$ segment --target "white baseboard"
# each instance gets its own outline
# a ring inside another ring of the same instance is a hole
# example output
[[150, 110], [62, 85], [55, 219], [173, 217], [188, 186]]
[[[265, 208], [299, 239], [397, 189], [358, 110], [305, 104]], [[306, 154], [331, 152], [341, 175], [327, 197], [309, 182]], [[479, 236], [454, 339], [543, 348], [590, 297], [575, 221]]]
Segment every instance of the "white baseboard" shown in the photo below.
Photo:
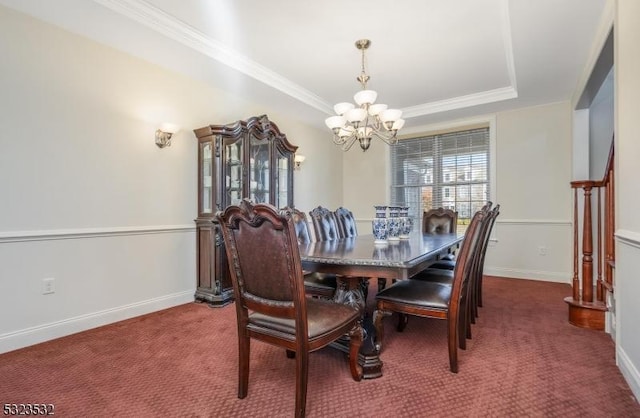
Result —
[[616, 358], [618, 366], [625, 379], [634, 395], [636, 400], [640, 399], [640, 374], [625, 352], [620, 346], [621, 345], [616, 345]]
[[486, 266], [483, 272], [485, 275], [523, 279], [551, 282], [571, 284], [571, 276], [569, 273], [545, 271], [529, 270], [515, 269]]
[[0, 354], [69, 335], [101, 326], [157, 311], [188, 303], [193, 302], [195, 289], [159, 297], [126, 305], [75, 317], [55, 322], [0, 335]]

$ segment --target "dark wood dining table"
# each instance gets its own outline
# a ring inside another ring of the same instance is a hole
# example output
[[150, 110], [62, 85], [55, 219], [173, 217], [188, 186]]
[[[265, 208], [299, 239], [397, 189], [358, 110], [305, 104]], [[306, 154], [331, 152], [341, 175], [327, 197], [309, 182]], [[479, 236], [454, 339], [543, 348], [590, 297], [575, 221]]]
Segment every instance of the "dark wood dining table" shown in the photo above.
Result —
[[[334, 300], [340, 303], [348, 303], [363, 311], [363, 324], [366, 336], [360, 351], [359, 361], [364, 371], [363, 378], [376, 378], [382, 376], [382, 364], [374, 343], [374, 329], [371, 322], [371, 313], [366, 310], [365, 293], [370, 277], [384, 282], [388, 279], [404, 280], [410, 278], [427, 267], [441, 255], [448, 252], [462, 241], [463, 235], [447, 234], [436, 235], [413, 232], [408, 239], [390, 241], [385, 245], [375, 244], [373, 235], [358, 235], [353, 237], [328, 241], [312, 242], [299, 246], [303, 270], [308, 271], [339, 274], [338, 286]], [[335, 347], [348, 352], [346, 344], [337, 343]]]

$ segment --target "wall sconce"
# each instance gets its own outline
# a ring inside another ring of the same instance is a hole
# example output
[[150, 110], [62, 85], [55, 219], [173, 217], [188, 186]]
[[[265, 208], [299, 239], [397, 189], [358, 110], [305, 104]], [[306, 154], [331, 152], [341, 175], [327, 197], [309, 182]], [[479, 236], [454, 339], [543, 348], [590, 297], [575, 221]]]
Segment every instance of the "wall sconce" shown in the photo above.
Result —
[[305, 161], [306, 157], [302, 155], [295, 155], [294, 160], [294, 169], [296, 170], [300, 170], [301, 164]]
[[163, 148], [171, 145], [171, 141], [172, 135], [178, 131], [179, 127], [176, 125], [167, 123], [163, 123], [159, 129], [155, 133], [155, 143], [159, 148]]

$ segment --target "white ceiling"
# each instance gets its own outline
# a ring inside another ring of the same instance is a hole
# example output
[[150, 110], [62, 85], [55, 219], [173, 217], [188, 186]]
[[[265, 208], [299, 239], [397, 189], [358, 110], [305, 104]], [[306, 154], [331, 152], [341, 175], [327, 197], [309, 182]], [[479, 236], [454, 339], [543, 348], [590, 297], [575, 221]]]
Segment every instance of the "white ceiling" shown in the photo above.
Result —
[[503, 110], [570, 99], [584, 70], [607, 0], [404, 0], [400, 1], [324, 0], [320, 1], [286, 0], [0, 0], [0, 3], [171, 69], [299, 116], [302, 120], [321, 126], [336, 102], [349, 101], [361, 87], [355, 79], [360, 73], [360, 52], [354, 46], [356, 39], [367, 38], [373, 43], [367, 53], [367, 72], [371, 78], [368, 87], [378, 91], [378, 101], [403, 110], [407, 129], [425, 124]]

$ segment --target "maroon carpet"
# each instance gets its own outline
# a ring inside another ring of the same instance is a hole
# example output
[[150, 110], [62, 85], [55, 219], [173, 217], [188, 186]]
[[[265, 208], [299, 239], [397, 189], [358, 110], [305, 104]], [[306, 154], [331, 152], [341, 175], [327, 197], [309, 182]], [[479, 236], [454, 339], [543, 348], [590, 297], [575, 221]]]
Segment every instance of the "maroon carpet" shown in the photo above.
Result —
[[[382, 378], [357, 382], [352, 381], [344, 354], [328, 347], [311, 355], [307, 415], [311, 417], [448, 416], [501, 416], [640, 417], [640, 409], [614, 362], [614, 345], [607, 334], [572, 327], [567, 321], [567, 308], [562, 299], [571, 293], [569, 285], [488, 277], [485, 281], [485, 303], [466, 351], [459, 352], [459, 374], [449, 373], [445, 321], [411, 318], [404, 333], [395, 332], [393, 319], [387, 319], [385, 347], [381, 356], [384, 363]], [[234, 305], [218, 309], [195, 303], [181, 306], [0, 355], [0, 403], [50, 403], [55, 405], [55, 415], [69, 417], [106, 416], [276, 417], [293, 415], [295, 362], [286, 358], [284, 351], [259, 342], [252, 342], [251, 371], [248, 398], [237, 399], [237, 348]]]

